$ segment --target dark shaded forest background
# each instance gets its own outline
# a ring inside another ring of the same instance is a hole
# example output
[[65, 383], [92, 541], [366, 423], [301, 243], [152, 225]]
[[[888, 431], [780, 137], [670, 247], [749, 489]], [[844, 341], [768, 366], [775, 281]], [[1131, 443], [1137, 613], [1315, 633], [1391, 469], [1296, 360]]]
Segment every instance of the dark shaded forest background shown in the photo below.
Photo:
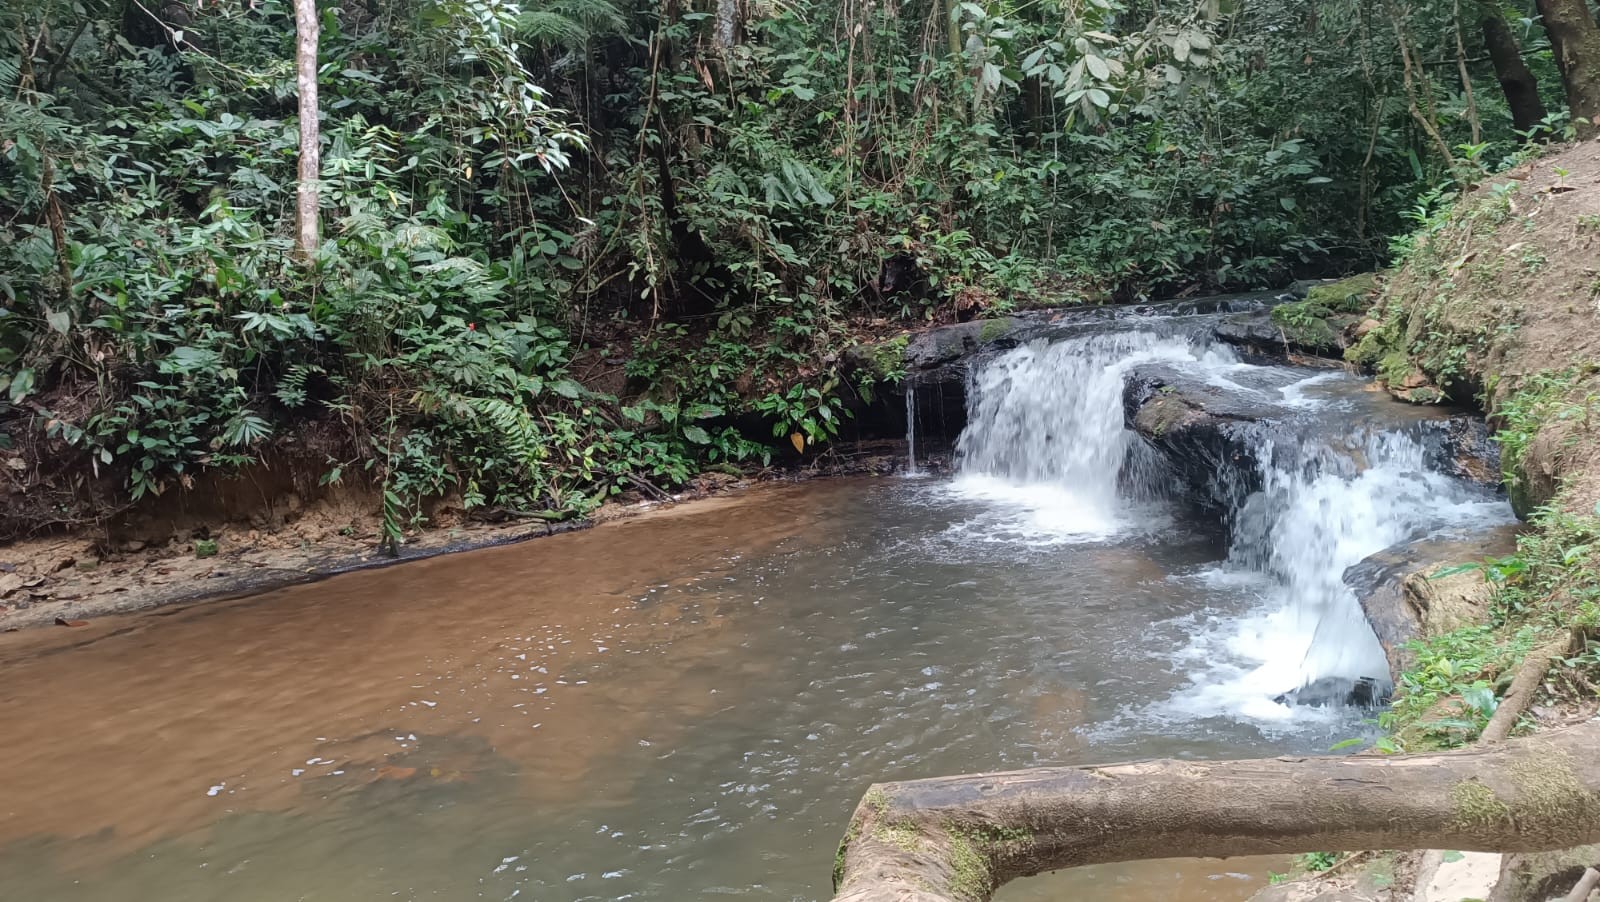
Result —
[[390, 537], [418, 524], [427, 498], [556, 518], [585, 512], [620, 490], [671, 487], [705, 467], [819, 452], [871, 386], [837, 373], [840, 352], [863, 335], [1018, 310], [1257, 288], [1382, 266], [1407, 233], [1484, 175], [1588, 129], [1598, 32], [1582, 0], [1502, 4], [1457, 0], [1352, 0], [1223, 2], [820, 0], [352, 0], [320, 2], [320, 243], [308, 258], [294, 247], [298, 146], [294, 7], [284, 0], [29, 0], [0, 12], [0, 448], [18, 517], [38, 528], [89, 522], [213, 467], [238, 467], [287, 446], [329, 481], [359, 477], [382, 485]]

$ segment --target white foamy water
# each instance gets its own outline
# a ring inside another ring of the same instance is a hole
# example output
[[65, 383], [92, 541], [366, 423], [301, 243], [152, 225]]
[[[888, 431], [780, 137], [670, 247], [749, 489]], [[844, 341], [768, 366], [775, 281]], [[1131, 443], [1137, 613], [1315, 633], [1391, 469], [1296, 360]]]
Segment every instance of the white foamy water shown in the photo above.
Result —
[[1244, 501], [1237, 511], [1229, 566], [1266, 577], [1263, 603], [1255, 612], [1239, 620], [1213, 623], [1197, 633], [1194, 645], [1202, 662], [1194, 669], [1191, 687], [1166, 703], [1171, 712], [1199, 716], [1226, 713], [1272, 721], [1318, 716], [1304, 708], [1289, 708], [1272, 701], [1281, 693], [1324, 677], [1371, 678], [1381, 686], [1389, 684], [1387, 660], [1343, 574], [1365, 558], [1393, 545], [1450, 528], [1491, 526], [1509, 520], [1508, 505], [1467, 484], [1426, 469], [1424, 446], [1403, 433], [1381, 432], [1366, 436], [1352, 456], [1314, 445], [1283, 455], [1268, 442], [1261, 455], [1262, 488]]
[[1130, 504], [1119, 488], [1138, 438], [1124, 427], [1122, 398], [1125, 375], [1138, 365], [1161, 361], [1219, 374], [1240, 366], [1229, 348], [1199, 348], [1185, 338], [1163, 337], [1149, 332], [1120, 332], [1049, 343], [1040, 340], [1013, 350], [992, 361], [974, 376], [968, 399], [969, 421], [957, 444], [957, 476], [950, 489], [960, 497], [1009, 505], [998, 517], [971, 524], [988, 536], [1039, 544], [1107, 538], [1152, 527], [1148, 506]]
[[1155, 483], [1171, 478], [1124, 423], [1123, 382], [1131, 368], [1154, 361], [1175, 367], [1211, 386], [1277, 403], [1287, 417], [1299, 415], [1297, 432], [1263, 430], [1257, 446], [1256, 491], [1232, 501], [1229, 559], [1223, 567], [1197, 578], [1236, 581], [1238, 591], [1260, 599], [1248, 613], [1200, 617], [1186, 627], [1189, 643], [1170, 654], [1175, 666], [1188, 674], [1189, 686], [1138, 716], [1189, 719], [1225, 716], [1268, 722], [1329, 719], [1330, 711], [1281, 705], [1275, 698], [1319, 679], [1370, 679], [1387, 690], [1387, 659], [1343, 577], [1348, 568], [1391, 545], [1452, 527], [1493, 525], [1510, 517], [1508, 506], [1475, 487], [1427, 469], [1425, 447], [1399, 430], [1372, 429], [1352, 437], [1349, 422], [1320, 412], [1343, 406], [1308, 395], [1307, 390], [1345, 377], [1340, 373], [1317, 374], [1269, 391], [1239, 382], [1265, 371], [1239, 362], [1228, 349], [1203, 347], [1183, 338], [1128, 331], [1018, 348], [992, 361], [973, 377], [968, 426], [958, 441], [958, 476], [951, 488], [959, 497], [988, 503], [988, 511], [957, 527], [966, 534], [993, 541], [1039, 545], [1097, 542], [1160, 529], [1166, 522], [1150, 503], [1132, 500], [1154, 496]]

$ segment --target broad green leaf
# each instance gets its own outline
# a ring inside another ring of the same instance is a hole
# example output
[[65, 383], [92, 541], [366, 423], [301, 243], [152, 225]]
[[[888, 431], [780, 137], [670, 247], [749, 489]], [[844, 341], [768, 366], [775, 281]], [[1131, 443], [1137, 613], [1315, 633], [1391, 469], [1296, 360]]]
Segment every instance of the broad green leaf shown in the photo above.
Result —
[[30, 392], [34, 385], [34, 371], [30, 368], [23, 368], [12, 377], [9, 388], [9, 396], [12, 404], [20, 403]]

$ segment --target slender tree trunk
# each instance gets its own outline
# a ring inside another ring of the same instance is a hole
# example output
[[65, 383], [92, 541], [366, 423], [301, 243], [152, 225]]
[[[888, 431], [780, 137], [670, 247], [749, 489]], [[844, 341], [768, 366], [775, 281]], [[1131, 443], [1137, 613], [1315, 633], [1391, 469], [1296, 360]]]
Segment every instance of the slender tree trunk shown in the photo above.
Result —
[[836, 902], [985, 902], [1005, 882], [1041, 872], [1090, 864], [1147, 859], [1417, 848], [1518, 852], [1563, 849], [1600, 839], [1600, 720], [1566, 730], [1459, 752], [1432, 755], [1283, 758], [1220, 762], [1158, 761], [1084, 768], [1052, 768], [882, 784], [870, 788], [852, 817], [836, 861]]
[[739, 27], [738, 0], [717, 0], [714, 35], [714, 44], [719, 49], [725, 51], [735, 46], [738, 42]]
[[962, 37], [960, 25], [960, 0], [947, 0], [945, 5], [946, 17], [946, 28], [950, 57], [953, 63], [959, 65], [964, 42]]
[[1433, 92], [1424, 67], [1412, 61], [1416, 50], [1409, 40], [1404, 25], [1404, 6], [1398, 5], [1392, 0], [1387, 0], [1386, 5], [1397, 40], [1403, 63], [1403, 81], [1409, 100], [1409, 111], [1414, 119], [1433, 142], [1452, 172], [1457, 172], [1456, 160], [1448, 145], [1443, 138], [1437, 126], [1438, 116], [1433, 97]]
[[318, 63], [319, 23], [315, 0], [295, 0], [297, 41], [296, 57], [299, 109], [299, 142], [296, 249], [303, 261], [309, 262], [314, 256], [319, 243], [319, 205], [320, 149], [318, 85]]
[[1474, 145], [1480, 144], [1482, 137], [1481, 121], [1479, 116], [1473, 83], [1467, 64], [1467, 56], [1463, 34], [1460, 0], [1454, 0], [1452, 11], [1452, 20], [1456, 41], [1458, 72], [1466, 103], [1466, 112], [1471, 130], [1471, 140]]
[[1547, 114], [1535, 77], [1524, 61], [1519, 47], [1501, 12], [1491, 4], [1485, 4], [1482, 10], [1481, 26], [1486, 47], [1497, 78], [1507, 100], [1516, 130], [1527, 133], [1541, 123]]
[[1585, 0], [1537, 0], [1537, 7], [1551, 42], [1557, 65], [1561, 75], [1573, 121], [1581, 137], [1595, 136], [1600, 120], [1600, 32]]

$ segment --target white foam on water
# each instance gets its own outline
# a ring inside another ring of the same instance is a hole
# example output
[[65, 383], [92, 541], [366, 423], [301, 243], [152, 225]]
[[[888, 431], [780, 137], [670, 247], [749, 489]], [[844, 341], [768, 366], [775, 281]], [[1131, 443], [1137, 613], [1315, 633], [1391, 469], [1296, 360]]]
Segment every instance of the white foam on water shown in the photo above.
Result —
[[[1386, 547], [1453, 526], [1483, 526], [1508, 519], [1509, 507], [1476, 488], [1427, 469], [1424, 446], [1396, 430], [1351, 436], [1344, 424], [1311, 425], [1305, 437], [1279, 448], [1264, 432], [1258, 447], [1259, 490], [1235, 502], [1229, 560], [1225, 567], [1203, 576], [1229, 595], [1238, 590], [1259, 600], [1230, 612], [1197, 617], [1185, 632], [1189, 645], [1174, 652], [1155, 651], [1188, 675], [1188, 686], [1138, 715], [1143, 722], [1231, 717], [1267, 726], [1330, 722], [1349, 716], [1329, 709], [1279, 704], [1275, 698], [1319, 679], [1371, 679], [1387, 690], [1388, 668], [1382, 648], [1343, 578], [1347, 569]], [[981, 512], [951, 528], [952, 538], [1033, 548], [1101, 541], [1157, 530], [1167, 521], [1135, 498], [1157, 495], [1138, 482], [1169, 477], [1131, 464], [1140, 452], [1136, 436], [1125, 427], [1122, 399], [1126, 375], [1140, 364], [1162, 363], [1224, 390], [1271, 399], [1287, 412], [1342, 406], [1307, 394], [1308, 389], [1343, 378], [1343, 373], [1321, 373], [1266, 391], [1234, 381], [1260, 369], [1240, 362], [1229, 349], [1149, 332], [1121, 332], [1025, 345], [996, 358], [974, 374], [968, 398], [969, 419], [957, 445], [958, 477], [944, 488], [951, 498], [979, 503]]]
[[957, 443], [957, 477], [947, 487], [954, 497], [993, 505], [986, 513], [956, 528], [982, 539], [1041, 545], [1103, 540], [1152, 529], [1149, 506], [1129, 502], [1119, 490], [1125, 464], [1137, 438], [1124, 425], [1122, 398], [1125, 374], [1138, 365], [1164, 361], [1202, 372], [1221, 372], [1239, 367], [1237, 359], [1227, 347], [1202, 348], [1185, 339], [1140, 332], [1118, 332], [1051, 343], [1037, 341], [1000, 355], [974, 375], [968, 398], [969, 420]]
[[1241, 617], [1213, 621], [1194, 635], [1189, 658], [1198, 662], [1190, 674], [1190, 685], [1160, 706], [1168, 714], [1193, 718], [1224, 714], [1267, 722], [1324, 718], [1319, 709], [1280, 705], [1273, 698], [1325, 676], [1346, 679], [1370, 678], [1383, 687], [1389, 683], [1387, 659], [1353, 592], [1344, 582], [1344, 572], [1367, 557], [1398, 543], [1455, 527], [1493, 525], [1510, 519], [1508, 505], [1450, 477], [1426, 470], [1424, 447], [1403, 433], [1383, 432], [1369, 436], [1354, 460], [1317, 448], [1276, 461], [1270, 442], [1261, 455], [1262, 488], [1239, 506], [1229, 569], [1265, 576], [1270, 586], [1258, 608]]
[[1306, 391], [1313, 387], [1330, 383], [1345, 378], [1343, 371], [1331, 371], [1306, 378], [1281, 388], [1280, 392], [1282, 405], [1297, 409], [1305, 409], [1325, 406], [1331, 402], [1326, 400], [1307, 396]]

